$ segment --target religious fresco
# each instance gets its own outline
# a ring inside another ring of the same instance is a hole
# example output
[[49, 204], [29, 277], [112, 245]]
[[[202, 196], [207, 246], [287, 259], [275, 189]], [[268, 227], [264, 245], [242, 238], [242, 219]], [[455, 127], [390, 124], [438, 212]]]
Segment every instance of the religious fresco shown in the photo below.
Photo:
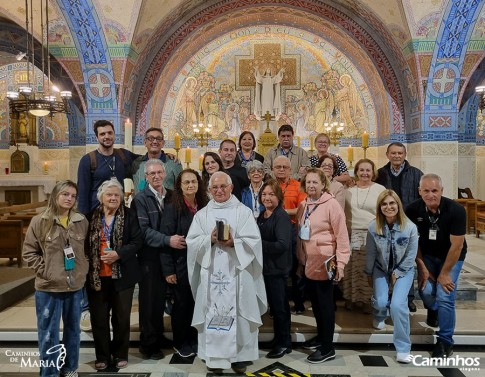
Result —
[[[265, 112], [257, 112], [262, 103], [262, 96], [275, 106], [277, 124], [291, 124], [295, 129], [295, 133], [303, 139], [324, 131], [323, 123], [333, 121], [332, 114], [335, 108], [338, 121], [345, 123], [344, 137], [357, 137], [365, 130], [375, 135], [378, 121], [374, 100], [367, 81], [356, 66], [330, 43], [323, 43], [318, 47], [310, 45], [297, 36], [297, 30], [289, 31], [283, 36], [276, 35], [271, 39], [244, 36], [230, 40], [224, 37], [211, 43], [217, 47], [196, 61], [189, 62], [175, 79], [164, 103], [160, 103], [162, 110], [162, 127], [170, 139], [177, 132], [186, 137], [192, 136], [192, 125], [202, 119], [213, 126], [212, 136], [219, 139], [237, 136], [244, 130], [249, 130], [258, 135], [260, 131], [260, 118]], [[156, 110], [158, 93], [161, 89], [159, 84], [151, 108]], [[266, 84], [256, 83], [258, 78], [269, 80]], [[389, 111], [383, 115], [389, 119]], [[201, 50], [208, 49], [205, 45]]]

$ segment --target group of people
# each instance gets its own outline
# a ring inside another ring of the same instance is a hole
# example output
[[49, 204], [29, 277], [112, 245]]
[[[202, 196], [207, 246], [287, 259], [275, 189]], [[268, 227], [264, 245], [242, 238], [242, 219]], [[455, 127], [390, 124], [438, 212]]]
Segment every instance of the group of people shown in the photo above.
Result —
[[[131, 307], [135, 285], [139, 284], [140, 353], [147, 359], [162, 359], [165, 344], [163, 315], [169, 290], [173, 305], [171, 316], [174, 348], [180, 357], [199, 356], [215, 374], [231, 368], [238, 373], [245, 373], [248, 363], [258, 358], [258, 330], [262, 323], [261, 317], [268, 309], [273, 319], [274, 338], [266, 357], [279, 358], [291, 352], [291, 312], [298, 314], [306, 310], [304, 303], [308, 294], [317, 326], [317, 336], [304, 342], [303, 347], [314, 351], [306, 358], [309, 363], [320, 363], [336, 357], [333, 341], [335, 325], [334, 289], [337, 285], [342, 289], [347, 308], [373, 313], [373, 328], [384, 330], [389, 313], [394, 323], [394, 341], [398, 362], [412, 362], [409, 311], [416, 310], [413, 302], [415, 263], [418, 271], [418, 288], [428, 313], [427, 324], [439, 327], [433, 357], [446, 357], [452, 354], [455, 318], [454, 297], [466, 250], [464, 209], [452, 200], [442, 197], [443, 187], [439, 175], [424, 174], [408, 163], [404, 144], [392, 143], [387, 150], [388, 164], [377, 172], [374, 163], [368, 159], [357, 161], [352, 179], [341, 157], [328, 152], [330, 140], [326, 134], [319, 134], [315, 140], [317, 154], [309, 158], [304, 150], [293, 144], [293, 127], [284, 124], [278, 131], [279, 144], [264, 157], [255, 152], [256, 141], [252, 132], [242, 132], [238, 144], [229, 139], [221, 142], [219, 153], [205, 152], [201, 174], [191, 169], [183, 170], [177, 160], [163, 152], [164, 138], [160, 128], [147, 129], [145, 136], [147, 155], [141, 156], [114, 147], [114, 126], [108, 121], [98, 121], [93, 125], [100, 147], [81, 159], [77, 184], [69, 180], [58, 182], [49, 198], [46, 210], [31, 221], [24, 243], [23, 258], [36, 272], [36, 301], [40, 354], [46, 365], [41, 368], [41, 376], [59, 375], [49, 350], [59, 343], [60, 317], [64, 321], [63, 341], [67, 354], [60, 372], [62, 376], [76, 376], [79, 357], [81, 311], [89, 309], [96, 354], [95, 368], [102, 371], [112, 365], [120, 369], [128, 366], [128, 356]], [[129, 208], [124, 205], [123, 178], [134, 178], [136, 194]], [[288, 296], [287, 283], [291, 277], [292, 289]]]

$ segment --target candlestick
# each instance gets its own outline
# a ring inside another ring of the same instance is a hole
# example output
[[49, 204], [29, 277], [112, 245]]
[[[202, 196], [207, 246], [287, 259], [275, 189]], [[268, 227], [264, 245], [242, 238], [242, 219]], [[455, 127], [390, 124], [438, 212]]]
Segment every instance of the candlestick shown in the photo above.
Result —
[[314, 145], [315, 139], [312, 135], [312, 137], [310, 137], [310, 151], [314, 151]]
[[46, 162], [44, 162], [43, 169], [44, 174], [48, 174], [49, 168], [48, 163]]
[[185, 163], [187, 164], [187, 168], [189, 168], [189, 164], [191, 163], [191, 151], [190, 147], [187, 147], [185, 151]]
[[133, 126], [129, 119], [127, 119], [127, 121], [125, 123], [125, 128], [124, 132], [125, 140], [125, 148], [131, 151], [132, 149], [132, 134], [133, 136], [132, 130], [132, 126]]
[[199, 157], [199, 169], [202, 173], [203, 169], [203, 162], [204, 156], [202, 155], [200, 156]]
[[297, 146], [300, 147], [301, 147], [301, 137], [299, 136], [297, 136]]

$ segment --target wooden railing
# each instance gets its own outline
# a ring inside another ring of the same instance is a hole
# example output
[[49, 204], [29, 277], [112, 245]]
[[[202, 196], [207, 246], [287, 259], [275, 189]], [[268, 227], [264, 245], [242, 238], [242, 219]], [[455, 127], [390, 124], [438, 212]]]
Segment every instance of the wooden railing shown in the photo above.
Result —
[[18, 267], [21, 267], [22, 257], [22, 249], [24, 236], [32, 218], [37, 214], [37, 209], [47, 206], [47, 201], [33, 203], [0, 207], [0, 258], [9, 258], [10, 260], [17, 259]]

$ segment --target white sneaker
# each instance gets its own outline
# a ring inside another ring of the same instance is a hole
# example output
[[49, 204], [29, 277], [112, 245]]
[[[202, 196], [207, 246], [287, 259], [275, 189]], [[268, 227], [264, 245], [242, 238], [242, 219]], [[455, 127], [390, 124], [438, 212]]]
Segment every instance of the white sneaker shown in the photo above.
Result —
[[373, 326], [375, 329], [382, 330], [386, 328], [386, 325], [384, 319], [383, 321], [379, 321], [374, 318], [373, 321]]
[[76, 371], [70, 371], [68, 372], [61, 372], [60, 375], [62, 377], [78, 377], [78, 372]]
[[87, 310], [82, 312], [80, 322], [80, 327], [82, 331], [89, 331], [92, 329], [91, 325], [90, 316], [90, 312]]
[[411, 363], [414, 357], [409, 353], [400, 353], [398, 352], [396, 357], [396, 361], [400, 363], [407, 364]]

